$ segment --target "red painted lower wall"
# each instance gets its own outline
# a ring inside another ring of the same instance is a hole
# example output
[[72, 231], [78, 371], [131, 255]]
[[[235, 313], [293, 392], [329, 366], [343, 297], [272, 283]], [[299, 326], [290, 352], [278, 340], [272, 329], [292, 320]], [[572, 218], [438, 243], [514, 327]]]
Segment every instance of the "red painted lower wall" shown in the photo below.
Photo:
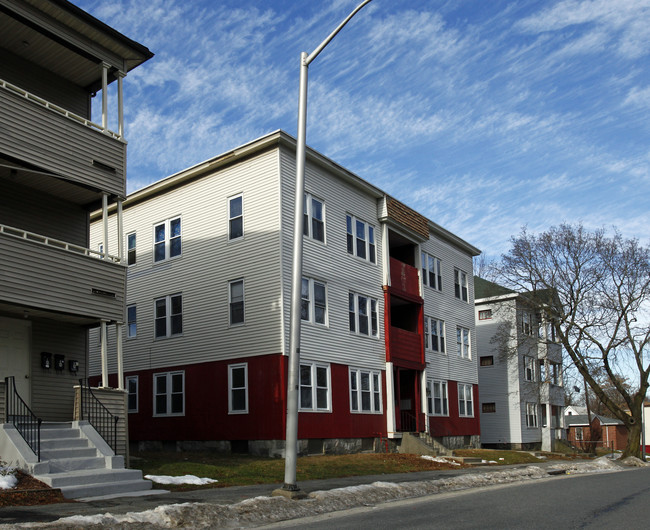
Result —
[[473, 385], [473, 403], [474, 413], [473, 417], [459, 417], [458, 394], [457, 382], [453, 381], [448, 381], [448, 394], [449, 416], [445, 417], [437, 416], [429, 416], [429, 432], [433, 437], [480, 435], [480, 417], [478, 409], [478, 385]]

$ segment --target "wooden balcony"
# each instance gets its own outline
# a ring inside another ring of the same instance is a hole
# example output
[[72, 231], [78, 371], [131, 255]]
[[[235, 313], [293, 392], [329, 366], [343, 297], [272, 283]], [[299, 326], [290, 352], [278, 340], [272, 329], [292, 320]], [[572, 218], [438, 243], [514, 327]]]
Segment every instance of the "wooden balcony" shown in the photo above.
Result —
[[24, 162], [35, 165], [45, 172], [51, 172], [90, 188], [121, 196], [125, 194], [124, 164], [126, 155], [126, 143], [108, 131], [104, 132], [95, 124], [16, 87], [0, 79], [0, 153], [8, 153]]
[[418, 269], [398, 260], [394, 258], [390, 258], [390, 276], [392, 289], [396, 292], [400, 292], [414, 296], [420, 296], [420, 279]]
[[126, 274], [126, 268], [112, 260], [99, 259], [89, 250], [0, 225], [0, 253], [3, 257], [3, 264], [0, 270], [0, 303], [8, 304], [22, 310], [50, 312], [55, 319], [57, 314], [84, 323], [95, 323], [102, 319], [122, 321]]
[[396, 366], [419, 370], [424, 369], [425, 363], [423, 338], [419, 333], [407, 331], [396, 327], [391, 326], [389, 330], [387, 356], [387, 362], [392, 362]]

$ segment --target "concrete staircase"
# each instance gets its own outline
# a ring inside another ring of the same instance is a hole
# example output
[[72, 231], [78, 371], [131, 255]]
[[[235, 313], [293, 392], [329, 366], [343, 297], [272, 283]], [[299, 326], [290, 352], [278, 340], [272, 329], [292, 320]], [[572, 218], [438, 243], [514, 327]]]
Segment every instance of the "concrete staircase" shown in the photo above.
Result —
[[73, 422], [71, 423], [43, 423], [41, 430], [41, 461], [33, 466], [32, 474], [37, 479], [54, 488], [60, 489], [64, 496], [69, 499], [126, 494], [137, 492], [144, 492], [151, 489], [151, 481], [143, 480], [141, 470], [125, 469], [123, 457], [115, 455], [105, 442], [87, 422]]

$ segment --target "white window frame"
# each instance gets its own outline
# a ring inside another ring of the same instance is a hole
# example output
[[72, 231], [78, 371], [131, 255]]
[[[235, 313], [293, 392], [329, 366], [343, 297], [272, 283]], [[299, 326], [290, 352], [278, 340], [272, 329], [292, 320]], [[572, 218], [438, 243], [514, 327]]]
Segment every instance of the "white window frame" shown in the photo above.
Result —
[[458, 405], [459, 417], [474, 417], [473, 396], [473, 384], [457, 383], [458, 393]]
[[456, 331], [457, 341], [457, 353], [460, 358], [467, 359], [471, 360], [471, 334], [470, 329], [462, 326], [457, 326]]
[[[172, 372], [153, 373], [153, 417], [168, 417], [185, 416], [185, 371], [174, 371]], [[174, 393], [172, 390], [174, 377], [179, 375], [181, 376], [182, 388], [182, 412], [173, 412], [157, 413], [157, 397], [160, 395], [166, 395], [166, 411], [171, 411], [172, 405], [172, 397]], [[157, 380], [162, 377], [166, 377], [166, 392], [163, 394], [157, 394]]]
[[582, 426], [579, 426], [575, 427], [575, 440], [578, 441], [583, 441], [583, 438], [584, 430]]
[[[182, 293], [176, 293], [174, 294], [165, 296], [154, 299], [154, 339], [159, 340], [183, 335], [183, 312], [184, 306]], [[181, 331], [176, 333], [172, 333], [172, 318], [180, 316]], [[181, 306], [181, 313], [172, 313], [172, 303], [174, 298], [180, 298]], [[158, 335], [157, 322], [160, 318], [165, 318], [165, 335]], [[164, 300], [165, 302], [165, 315], [162, 317], [157, 316], [157, 308], [158, 302]]]
[[[139, 409], [139, 379], [137, 375], [132, 376], [125, 376], [125, 388], [127, 392], [127, 413], [138, 413]], [[130, 407], [130, 400], [131, 396], [135, 396], [135, 407], [133, 408]], [[131, 381], [135, 383], [135, 392], [131, 392], [130, 385]]]
[[537, 403], [530, 402], [526, 402], [526, 424], [527, 428], [538, 428], [538, 408], [539, 408]]
[[[228, 408], [229, 414], [248, 414], [249, 410], [248, 383], [248, 374], [247, 363], [236, 364], [228, 365]], [[241, 391], [244, 390], [244, 397], [245, 405], [244, 409], [234, 409], [233, 406], [234, 401], [233, 394], [236, 391]], [[233, 379], [233, 371], [244, 369], [244, 387], [235, 387]]]
[[[137, 242], [136, 231], [127, 234], [126, 237], [127, 261], [127, 266], [134, 266], [137, 262]], [[131, 248], [130, 242], [133, 237], [133, 247]], [[133, 258], [131, 261], [131, 256]]]
[[[306, 412], [331, 412], [331, 372], [330, 365], [326, 364], [307, 362], [300, 362], [299, 385], [299, 410]], [[326, 379], [327, 387], [317, 385], [318, 381], [317, 377], [319, 369], [326, 369]], [[311, 407], [303, 406], [303, 390], [309, 388], [311, 392]], [[318, 407], [318, 390], [326, 390], [326, 407]], [[304, 384], [303, 377], [303, 368], [309, 368], [310, 378], [309, 384]]]
[[[161, 263], [173, 259], [180, 258], [182, 255], [182, 227], [183, 225], [181, 216], [176, 216], [154, 224], [153, 227], [153, 259], [154, 263]], [[180, 252], [172, 257], [171, 252], [172, 241], [178, 239], [180, 246]], [[180, 233], [176, 236], [171, 237], [171, 224], [176, 221], [179, 221]], [[156, 229], [161, 226], [164, 226], [164, 239], [160, 241], [156, 241]], [[160, 259], [156, 259], [156, 245], [162, 245], [164, 246], [164, 256]]]
[[[245, 282], [243, 278], [228, 281], [228, 321], [230, 327], [235, 327], [244, 325], [246, 321], [245, 314]], [[237, 303], [242, 303], [242, 322], [233, 322], [233, 304]], [[242, 287], [241, 301], [237, 300], [233, 300], [233, 289], [234, 285], [240, 283]]]
[[[137, 304], [130, 304], [126, 306], [127, 326], [126, 324], [127, 332], [127, 339], [133, 339], [137, 337]], [[133, 309], [134, 313], [133, 316], [133, 320], [131, 317], [130, 310]], [[133, 327], [133, 332], [131, 331]]]
[[524, 380], [528, 382], [536, 382], [535, 363], [535, 358], [530, 356], [523, 356], [524, 372]]
[[[357, 293], [349, 292], [348, 302], [349, 332], [357, 335], [378, 338], [379, 336], [379, 310], [378, 301], [371, 297]], [[367, 319], [367, 325], [368, 333], [364, 333], [360, 331], [362, 319]], [[365, 300], [365, 307], [362, 307], [364, 304], [363, 300]], [[361, 313], [365, 310], [365, 316]], [[373, 334], [373, 323], [375, 328]]]
[[[382, 399], [382, 375], [380, 371], [356, 368], [349, 367], [349, 371], [350, 409], [352, 413], [375, 414], [380, 414], [383, 412]], [[364, 408], [364, 395], [368, 397], [369, 403], [369, 407]], [[363, 381], [363, 376], [367, 376], [368, 388], [364, 388]]]
[[[326, 220], [325, 205], [324, 201], [306, 192], [304, 196], [303, 217], [304, 221], [303, 228], [303, 235], [311, 239], [325, 243], [326, 241]], [[313, 236], [313, 223], [315, 221], [322, 223], [322, 239]], [[320, 204], [321, 213], [322, 219], [315, 218], [313, 210], [313, 200]]]
[[[429, 416], [448, 417], [449, 415], [448, 384], [448, 382], [444, 380], [427, 380], [426, 392], [427, 396], [427, 411]], [[440, 412], [436, 412], [436, 404], [439, 403]]]
[[454, 271], [454, 289], [455, 297], [458, 299], [469, 303], [469, 294], [467, 273], [459, 269], [455, 268]]
[[[437, 353], [446, 354], [445, 322], [442, 320], [430, 317], [425, 317], [424, 320], [425, 348], [426, 349]], [[435, 336], [436, 348], [434, 348], [434, 336], [433, 331], [435, 327], [436, 332]]]
[[[346, 227], [347, 249], [347, 253], [362, 260], [375, 264], [377, 260], [376, 243], [376, 231], [374, 226], [366, 222], [361, 220], [350, 214], [346, 214]], [[359, 238], [359, 228], [361, 228], [363, 237]], [[361, 251], [364, 255], [360, 255]]]
[[[301, 320], [323, 326], [328, 326], [328, 306], [327, 302], [328, 296], [327, 284], [324, 282], [316, 280], [312, 278], [303, 277], [301, 284]], [[324, 305], [316, 303], [316, 298], [315, 293], [317, 285], [322, 286], [324, 293]], [[316, 311], [317, 307], [323, 309], [323, 321], [321, 322], [316, 319]], [[307, 319], [303, 317], [305, 306], [306, 306]]]
[[529, 336], [533, 336], [533, 316], [530, 312], [524, 311], [522, 312], [521, 327], [522, 334]]
[[442, 291], [442, 273], [441, 260], [426, 252], [421, 253], [422, 264], [422, 284], [435, 290]]
[[[239, 194], [228, 198], [227, 202], [228, 214], [228, 241], [234, 241], [239, 240], [243, 238], [245, 233], [244, 228], [244, 213], [243, 194]], [[232, 202], [238, 199], [242, 200], [241, 201], [241, 211], [239, 215], [233, 216], [232, 211]], [[235, 221], [239, 219], [241, 219], [241, 235], [233, 236], [233, 231], [232, 229], [234, 220]]]

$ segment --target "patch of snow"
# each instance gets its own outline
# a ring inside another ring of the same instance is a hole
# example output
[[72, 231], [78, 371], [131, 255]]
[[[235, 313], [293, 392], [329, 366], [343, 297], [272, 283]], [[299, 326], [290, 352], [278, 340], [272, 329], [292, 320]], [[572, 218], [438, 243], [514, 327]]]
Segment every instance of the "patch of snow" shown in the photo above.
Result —
[[450, 458], [442, 457], [435, 457], [428, 455], [422, 455], [421, 458], [427, 460], [442, 463], [450, 464], [459, 466], [461, 464]]
[[178, 485], [181, 484], [202, 485], [214, 483], [218, 482], [218, 480], [207, 478], [202, 478], [192, 475], [177, 476], [155, 475], [145, 475], [144, 478], [160, 484], [174, 484]]
[[14, 473], [14, 469], [7, 467], [0, 467], [0, 489], [10, 489], [16, 486], [18, 481]]

